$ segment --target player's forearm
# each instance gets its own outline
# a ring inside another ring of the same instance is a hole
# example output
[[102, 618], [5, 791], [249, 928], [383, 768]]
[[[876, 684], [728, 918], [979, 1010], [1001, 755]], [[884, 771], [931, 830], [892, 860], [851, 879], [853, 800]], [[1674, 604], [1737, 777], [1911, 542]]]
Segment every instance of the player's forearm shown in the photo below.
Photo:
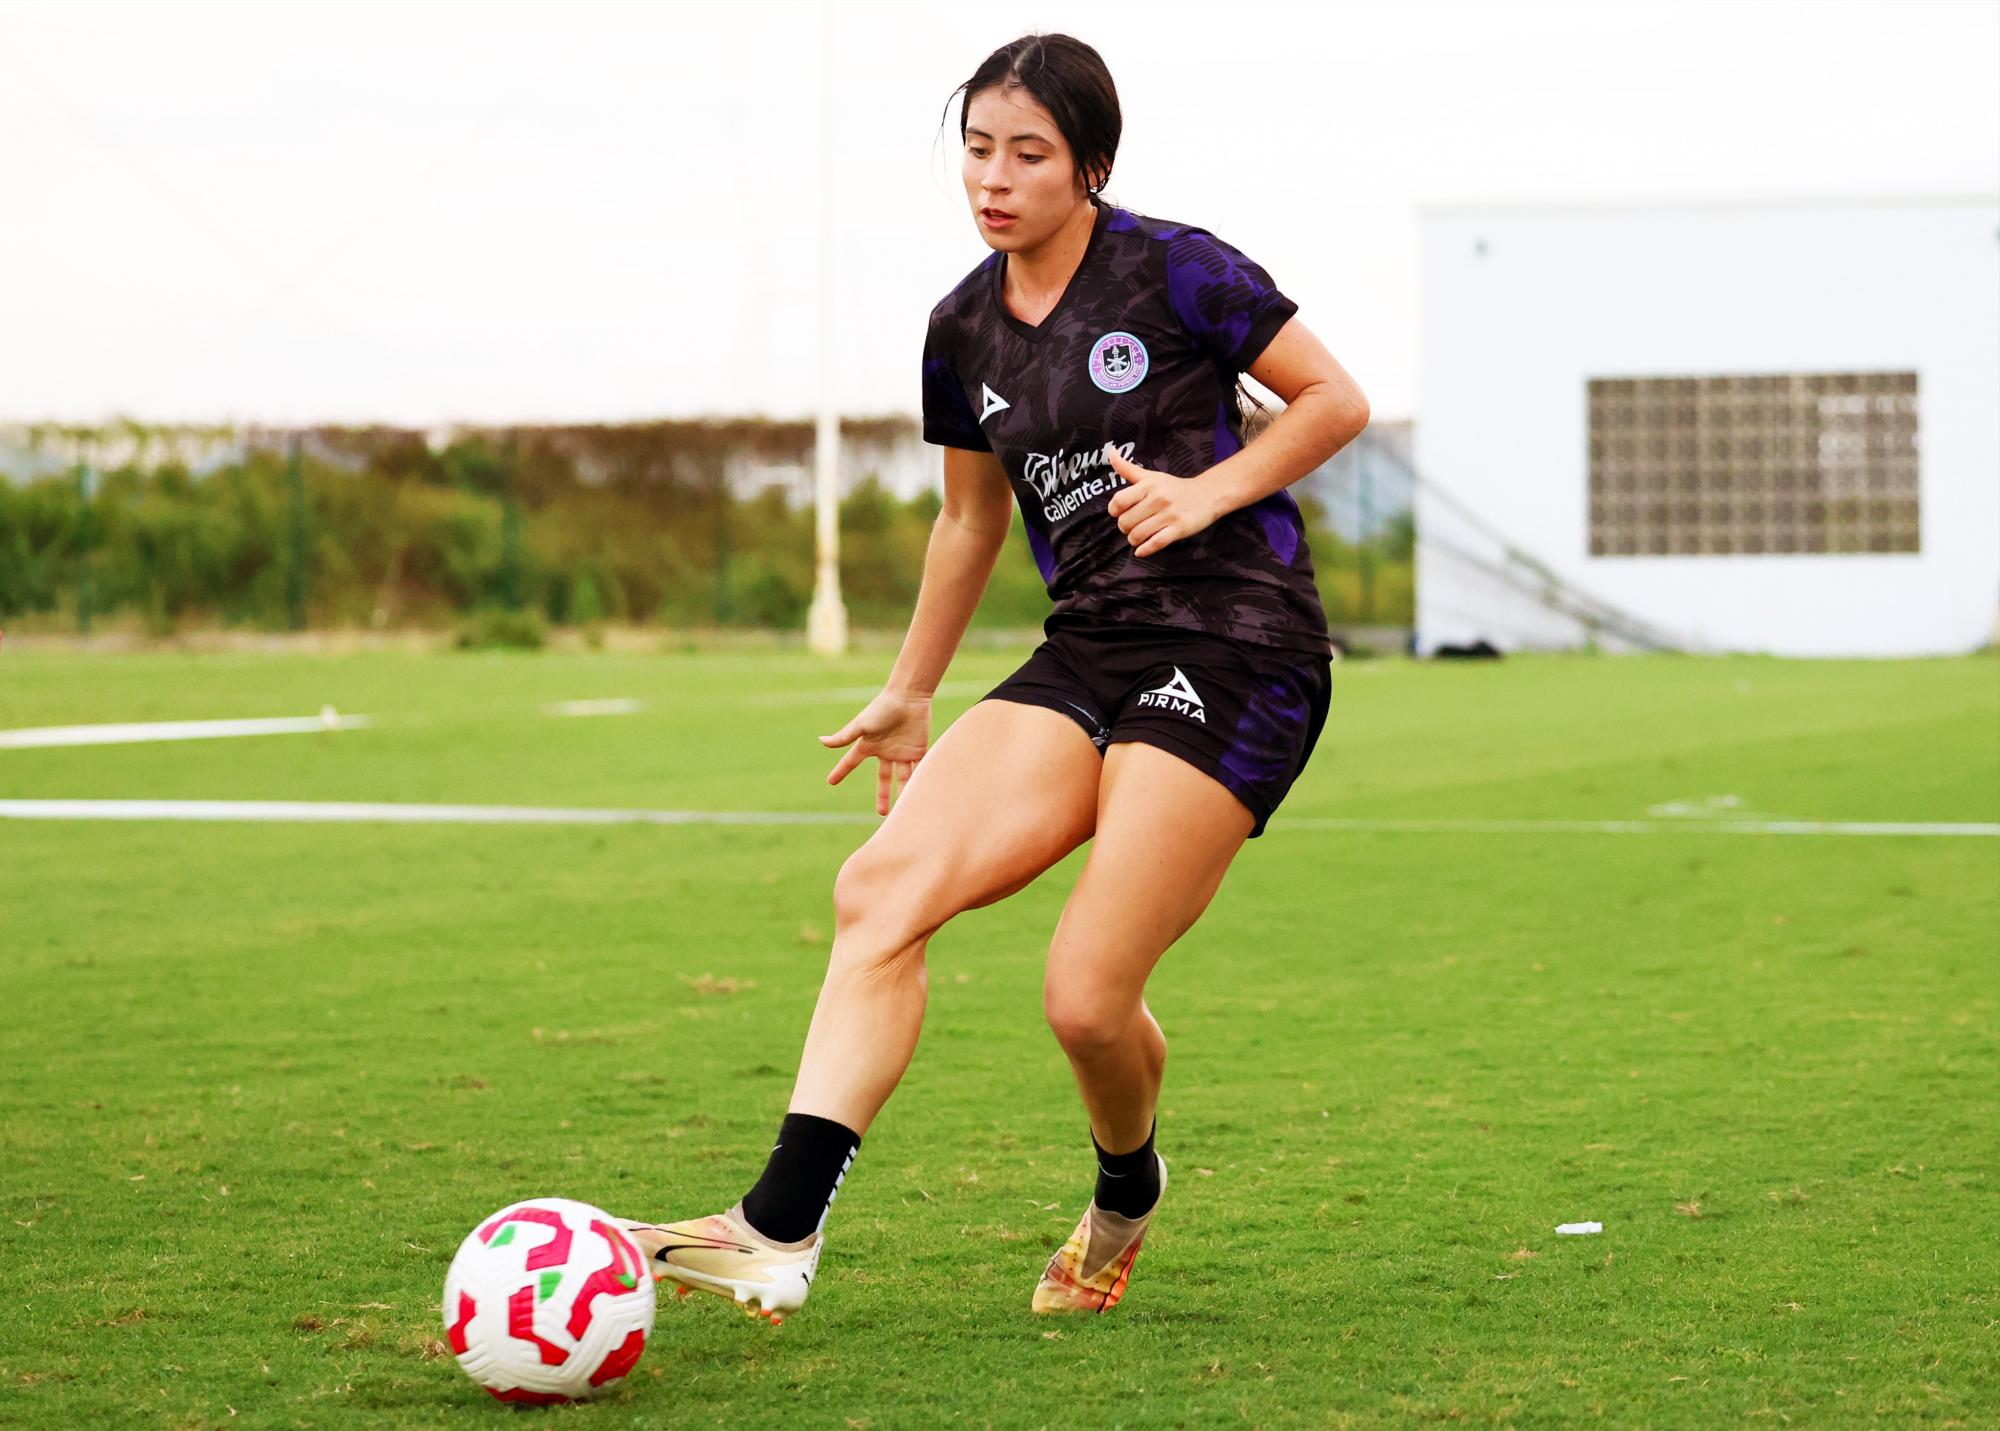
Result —
[[1365, 428], [1369, 419], [1369, 406], [1358, 388], [1339, 389], [1332, 384], [1317, 384], [1300, 392], [1254, 443], [1202, 474], [1199, 480], [1210, 488], [1218, 519], [1226, 513], [1246, 507], [1287, 486], [1321, 466]]
[[1006, 526], [991, 532], [967, 528], [944, 513], [935, 522], [929, 542], [919, 593], [909, 630], [886, 686], [891, 689], [929, 698], [934, 693], [959, 644], [989, 580], [1006, 535]]

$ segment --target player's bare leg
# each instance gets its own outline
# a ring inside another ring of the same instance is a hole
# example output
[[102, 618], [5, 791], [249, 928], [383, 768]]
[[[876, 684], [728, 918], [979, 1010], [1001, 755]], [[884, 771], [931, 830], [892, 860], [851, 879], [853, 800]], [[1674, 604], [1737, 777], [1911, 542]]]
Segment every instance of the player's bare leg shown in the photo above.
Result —
[[[1065, 909], [1050, 951], [1044, 997], [1046, 1015], [1073, 1068], [1095, 1141], [1109, 1164], [1150, 1145], [1167, 1051], [1164, 1034], [1143, 1001], [1144, 986], [1158, 960], [1203, 913], [1254, 824], [1253, 815], [1222, 784], [1171, 754], [1141, 743], [1117, 743], [1107, 751], [1092, 853]], [[1035, 1311], [1102, 1311], [1121, 1298], [1151, 1215], [1151, 1208], [1105, 1209], [1094, 1196], [1075, 1232], [1048, 1264], [1034, 1298]], [[1165, 1164], [1154, 1155], [1146, 1161], [1144, 1184], [1164, 1186]]]
[[[1102, 763], [1088, 736], [1067, 715], [997, 699], [977, 704], [946, 730], [919, 762], [881, 827], [844, 864], [834, 886], [835, 935], [828, 968], [805, 1043], [789, 1111], [857, 1135], [865, 1132], [900, 1080], [915, 1050], [927, 997], [925, 950], [932, 934], [958, 912], [994, 902], [1026, 885], [1091, 836]], [[775, 1321], [803, 1303], [817, 1266], [822, 1241], [818, 1233], [791, 1243], [773, 1243], [749, 1224], [741, 1203], [726, 1213], [675, 1224], [626, 1224], [653, 1261], [656, 1275], [688, 1288], [717, 1292]]]
[[1046, 709], [996, 700], [978, 703], [947, 730], [921, 762], [883, 825], [845, 862], [835, 883], [835, 935], [830, 961], [802, 1054], [790, 1110], [825, 1117], [864, 1133], [900, 1079], [914, 1053], [926, 1000], [925, 948], [931, 935], [957, 913], [993, 903], [1023, 887], [1092, 836], [1102, 763], [1088, 736], [1068, 717]]

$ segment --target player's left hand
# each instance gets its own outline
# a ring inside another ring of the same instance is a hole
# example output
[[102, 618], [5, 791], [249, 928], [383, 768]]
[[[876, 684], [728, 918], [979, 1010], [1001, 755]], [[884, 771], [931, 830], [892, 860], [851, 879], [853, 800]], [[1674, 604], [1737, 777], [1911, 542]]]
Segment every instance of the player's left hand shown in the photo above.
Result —
[[1220, 515], [1210, 490], [1199, 478], [1188, 479], [1142, 467], [1124, 457], [1108, 443], [1104, 451], [1111, 468], [1128, 483], [1112, 494], [1107, 509], [1140, 557], [1149, 556], [1176, 542], [1208, 528]]

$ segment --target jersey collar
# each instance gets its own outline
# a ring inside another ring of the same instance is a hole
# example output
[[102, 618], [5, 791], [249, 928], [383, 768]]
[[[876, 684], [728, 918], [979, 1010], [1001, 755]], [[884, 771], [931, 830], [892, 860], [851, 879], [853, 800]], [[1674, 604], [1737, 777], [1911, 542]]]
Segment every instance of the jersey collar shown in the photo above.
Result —
[[1096, 212], [1092, 231], [1081, 259], [1056, 303], [1040, 324], [1032, 325], [1021, 320], [1009, 311], [1003, 298], [1007, 259], [1005, 252], [998, 255], [999, 261], [993, 265], [990, 292], [994, 307], [1001, 321], [1011, 330], [1030, 341], [1039, 342], [1045, 337], [1078, 290], [1080, 281], [1096, 250], [1113, 212], [1112, 206], [1092, 198]]

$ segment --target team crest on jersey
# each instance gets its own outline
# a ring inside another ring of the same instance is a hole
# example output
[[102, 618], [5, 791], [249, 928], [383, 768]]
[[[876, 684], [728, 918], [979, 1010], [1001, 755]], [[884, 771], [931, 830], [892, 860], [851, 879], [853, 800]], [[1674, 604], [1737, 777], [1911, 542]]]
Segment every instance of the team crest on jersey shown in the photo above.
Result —
[[1149, 355], [1144, 345], [1136, 336], [1124, 331], [1114, 331], [1099, 338], [1092, 347], [1088, 364], [1091, 379], [1101, 390], [1115, 394], [1127, 392], [1143, 381], [1149, 368]]

